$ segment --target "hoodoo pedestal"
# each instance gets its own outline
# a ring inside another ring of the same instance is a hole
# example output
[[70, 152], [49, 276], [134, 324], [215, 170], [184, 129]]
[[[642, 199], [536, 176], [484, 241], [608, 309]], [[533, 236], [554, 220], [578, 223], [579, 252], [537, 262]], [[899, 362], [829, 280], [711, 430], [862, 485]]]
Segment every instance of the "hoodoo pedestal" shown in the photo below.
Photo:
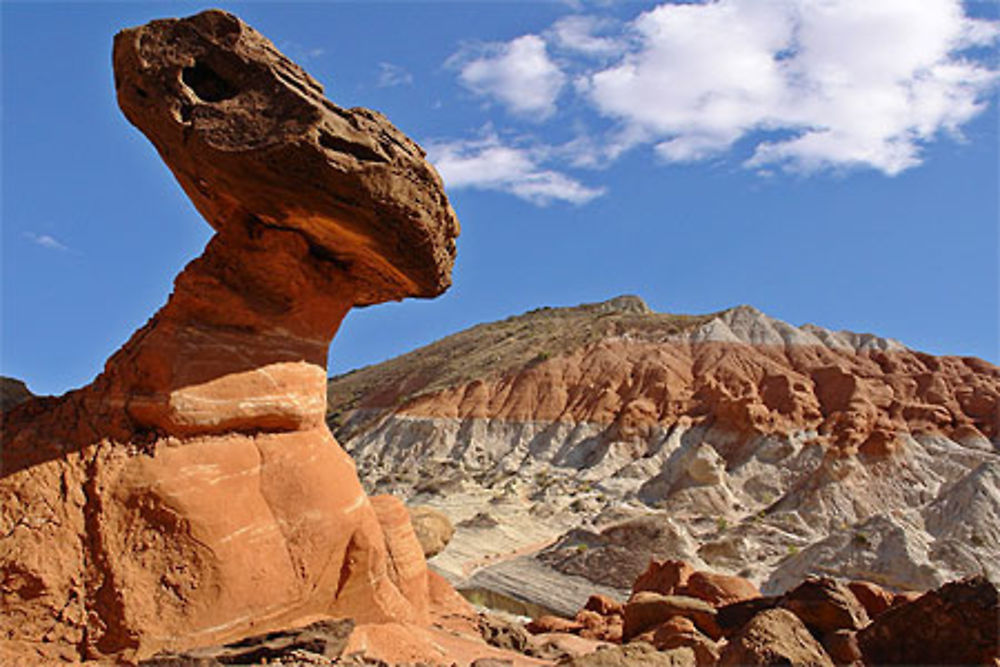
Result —
[[363, 109], [342, 109], [324, 98], [322, 87], [258, 33], [230, 14], [210, 10], [187, 19], [157, 21], [116, 35], [114, 51], [115, 82], [122, 111], [150, 140], [215, 232], [205, 251], [179, 274], [168, 303], [113, 356], [93, 384], [58, 399], [37, 400], [17, 408], [5, 419], [0, 467], [0, 655], [36, 659], [146, 656], [160, 649], [211, 644], [321, 615], [352, 617], [357, 622], [427, 623], [431, 594], [421, 549], [407, 522], [397, 526], [395, 500], [383, 498], [375, 509], [361, 488], [353, 464], [325, 427], [327, 348], [349, 308], [413, 296], [432, 297], [448, 288], [458, 226], [440, 180], [420, 149], [379, 114]]

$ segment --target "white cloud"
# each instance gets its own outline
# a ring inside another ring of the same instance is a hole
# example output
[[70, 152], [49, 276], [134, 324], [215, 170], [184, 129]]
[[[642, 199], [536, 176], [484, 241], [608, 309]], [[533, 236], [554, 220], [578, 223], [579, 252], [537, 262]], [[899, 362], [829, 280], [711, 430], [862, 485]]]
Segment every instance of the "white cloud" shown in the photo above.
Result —
[[23, 237], [44, 248], [64, 252], [70, 251], [69, 247], [59, 241], [53, 236], [46, 234], [37, 234], [33, 232], [23, 232]]
[[664, 4], [639, 16], [631, 25], [641, 42], [612, 66], [589, 74], [577, 87], [601, 114], [619, 120], [624, 132], [654, 143], [658, 156], [673, 163], [703, 160], [729, 151], [736, 142], [758, 131], [777, 131], [782, 138], [758, 141], [746, 164], [752, 168], [775, 164], [798, 171], [867, 165], [891, 175], [921, 163], [921, 146], [943, 132], [958, 135], [962, 126], [985, 108], [987, 94], [997, 81], [997, 72], [961, 55], [966, 48], [991, 45], [999, 34], [994, 23], [966, 18], [959, 0], [722, 0], [701, 4]]
[[624, 47], [621, 39], [599, 34], [608, 31], [616, 25], [609, 20], [587, 15], [571, 15], [562, 18], [555, 22], [547, 32], [547, 36], [558, 46], [566, 50], [577, 52], [584, 55], [598, 57], [616, 55], [622, 53]]
[[556, 100], [566, 80], [566, 76], [548, 56], [545, 41], [537, 35], [526, 35], [505, 43], [495, 43], [465, 48], [449, 60], [447, 64], [458, 68], [460, 81], [470, 90], [479, 95], [491, 98], [501, 103], [512, 113], [541, 120], [551, 116], [556, 111]]
[[391, 87], [407, 85], [412, 85], [413, 81], [413, 77], [411, 73], [401, 66], [386, 62], [381, 62], [379, 65], [379, 72], [376, 85], [379, 87]]
[[546, 153], [547, 149], [534, 150], [504, 144], [495, 133], [488, 133], [484, 138], [472, 140], [429, 142], [426, 146], [429, 158], [449, 188], [473, 188], [506, 192], [538, 205], [545, 205], [554, 201], [562, 201], [574, 204], [583, 204], [603, 194], [603, 189], [588, 187], [563, 173], [541, 167], [540, 153]]

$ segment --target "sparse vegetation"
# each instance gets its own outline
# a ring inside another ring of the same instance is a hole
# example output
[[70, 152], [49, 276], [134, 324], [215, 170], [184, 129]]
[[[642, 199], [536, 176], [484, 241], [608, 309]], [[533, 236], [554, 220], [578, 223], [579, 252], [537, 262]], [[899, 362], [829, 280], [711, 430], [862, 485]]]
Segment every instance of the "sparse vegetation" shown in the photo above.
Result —
[[643, 312], [634, 304], [623, 301], [589, 304], [567, 308], [544, 308], [496, 322], [476, 326], [384, 363], [350, 371], [329, 380], [328, 411], [333, 417], [329, 423], [335, 429], [343, 428], [346, 415], [359, 407], [388, 408], [400, 406], [417, 398], [474, 380], [500, 377], [511, 370], [523, 368], [534, 360], [540, 361], [560, 355], [606, 337], [626, 332], [634, 339], [660, 340], [669, 329], [685, 330], [697, 326], [711, 319], [715, 314], [693, 316]]
[[728, 521], [723, 517], [719, 517], [716, 521], [716, 527], [718, 532], [723, 532], [727, 530], [728, 526]]

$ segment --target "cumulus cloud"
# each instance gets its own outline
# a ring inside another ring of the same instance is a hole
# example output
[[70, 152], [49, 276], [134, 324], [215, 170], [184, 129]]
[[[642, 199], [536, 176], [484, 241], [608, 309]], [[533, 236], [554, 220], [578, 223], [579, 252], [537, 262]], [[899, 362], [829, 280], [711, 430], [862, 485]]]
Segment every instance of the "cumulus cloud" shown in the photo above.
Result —
[[24, 232], [22, 236], [37, 245], [50, 250], [54, 250], [62, 252], [69, 252], [70, 248], [49, 234], [39, 234], [32, 232]]
[[448, 187], [457, 189], [470, 188], [507, 192], [532, 203], [543, 205], [556, 201], [583, 204], [603, 194], [604, 189], [588, 187], [563, 173], [542, 167], [542, 154], [546, 149], [533, 150], [506, 144], [494, 133], [490, 132], [484, 137], [471, 140], [465, 140], [430, 142], [426, 144], [429, 159], [436, 167]]
[[381, 62], [379, 65], [379, 71], [376, 85], [379, 87], [390, 87], [412, 85], [413, 81], [413, 77], [411, 73], [401, 66], [386, 62]]
[[509, 42], [467, 46], [449, 60], [447, 64], [458, 69], [460, 81], [472, 92], [499, 102], [514, 114], [541, 119], [551, 116], [556, 111], [556, 100], [567, 78], [559, 67], [549, 57], [544, 39], [537, 35], [525, 35]]
[[565, 50], [576, 52], [587, 56], [610, 56], [620, 54], [624, 47], [622, 39], [606, 35], [610, 30], [615, 27], [615, 23], [607, 19], [586, 15], [577, 14], [564, 17], [556, 21], [545, 35], [559, 47]]
[[[992, 45], [999, 34], [995, 24], [966, 17], [959, 0], [824, 0], [722, 0], [703, 4], [664, 4], [637, 17], [632, 25], [640, 44], [610, 67], [588, 74], [579, 89], [601, 114], [616, 119], [635, 136], [654, 143], [657, 154], [668, 162], [695, 162], [728, 152], [738, 140], [750, 136], [755, 145], [747, 166], [779, 165], [790, 170], [808, 171], [865, 165], [892, 175], [921, 163], [921, 147], [943, 132], [958, 135], [962, 126], [985, 108], [987, 94], [997, 82], [997, 72], [963, 55], [969, 48]], [[764, 141], [757, 132], [769, 132], [773, 137]]]
[[[960, 0], [679, 0], [661, 4], [624, 22], [585, 13], [584, 4], [543, 30], [502, 43], [465, 47], [448, 61], [465, 87], [536, 123], [550, 118], [563, 125], [549, 137], [563, 135], [563, 139], [527, 148], [503, 144], [497, 137], [438, 144], [438, 164], [452, 187], [476, 187], [507, 191], [534, 202], [561, 200], [585, 203], [603, 192], [568, 177], [559, 167], [605, 169], [627, 151], [648, 145], [666, 163], [693, 163], [713, 159], [734, 159], [765, 177], [781, 171], [803, 173], [864, 167], [892, 176], [922, 163], [925, 146], [945, 136], [961, 140], [963, 127], [986, 108], [1000, 78], [993, 50], [1000, 36], [1000, 22], [969, 17]], [[566, 141], [566, 129], [576, 137]]]

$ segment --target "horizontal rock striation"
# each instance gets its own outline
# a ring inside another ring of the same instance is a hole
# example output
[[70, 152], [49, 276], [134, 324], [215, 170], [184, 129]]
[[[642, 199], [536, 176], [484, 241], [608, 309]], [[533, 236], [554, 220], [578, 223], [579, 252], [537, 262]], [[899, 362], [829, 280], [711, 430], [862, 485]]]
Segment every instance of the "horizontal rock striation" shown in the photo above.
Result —
[[254, 30], [226, 12], [209, 11], [184, 19], [158, 21], [117, 34], [114, 49], [115, 83], [122, 112], [148, 137], [215, 232], [204, 252], [179, 274], [167, 304], [112, 357], [93, 384], [60, 398], [32, 400], [5, 415], [0, 473], [0, 660], [141, 659], [161, 649], [179, 651], [322, 616], [351, 617], [357, 623], [402, 623], [394, 641], [429, 622], [434, 588], [404, 506], [392, 498], [368, 500], [351, 461], [324, 425], [327, 346], [350, 307], [412, 296], [431, 297], [448, 288], [458, 226], [439, 179], [420, 148], [374, 111], [340, 108], [324, 98], [322, 87]]
[[[985, 571], [1000, 579], [995, 517], [1000, 516], [993, 470], [1000, 462], [1000, 369], [974, 357], [932, 357], [877, 336], [787, 325], [745, 305], [702, 317], [653, 313], [635, 296], [574, 308], [544, 309], [464, 331], [402, 357], [330, 380], [330, 424], [360, 465], [363, 481], [373, 489], [398, 493], [447, 512], [457, 527], [455, 538], [434, 563], [456, 581], [502, 571], [509, 590], [511, 574], [524, 573], [526, 591], [537, 568], [520, 565], [531, 550], [546, 565], [570, 577], [589, 575], [595, 583], [626, 587], [651, 557], [674, 558], [749, 578], [769, 592], [781, 592], [809, 574], [833, 573], [873, 580], [895, 589], [928, 589], [958, 577]], [[483, 508], [496, 526], [462, 526]], [[531, 603], [554, 608], [556, 601], [534, 598]], [[569, 578], [561, 594], [579, 587]]]

